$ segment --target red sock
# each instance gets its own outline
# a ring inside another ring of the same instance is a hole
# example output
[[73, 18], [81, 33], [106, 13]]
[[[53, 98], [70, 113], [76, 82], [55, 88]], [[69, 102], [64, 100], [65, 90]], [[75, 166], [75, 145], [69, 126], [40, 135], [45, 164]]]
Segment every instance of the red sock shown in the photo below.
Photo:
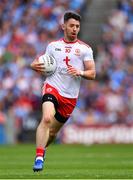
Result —
[[40, 147], [36, 149], [36, 157], [40, 156], [43, 157], [44, 157], [45, 151], [45, 149]]

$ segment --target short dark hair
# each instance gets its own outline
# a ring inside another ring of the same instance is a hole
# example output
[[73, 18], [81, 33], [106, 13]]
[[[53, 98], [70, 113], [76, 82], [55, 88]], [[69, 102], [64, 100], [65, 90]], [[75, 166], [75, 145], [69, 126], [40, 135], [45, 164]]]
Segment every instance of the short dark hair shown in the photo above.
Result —
[[71, 17], [72, 18], [80, 22], [81, 21], [81, 17], [78, 13], [71, 11], [67, 11], [64, 15], [64, 22], [68, 21]]

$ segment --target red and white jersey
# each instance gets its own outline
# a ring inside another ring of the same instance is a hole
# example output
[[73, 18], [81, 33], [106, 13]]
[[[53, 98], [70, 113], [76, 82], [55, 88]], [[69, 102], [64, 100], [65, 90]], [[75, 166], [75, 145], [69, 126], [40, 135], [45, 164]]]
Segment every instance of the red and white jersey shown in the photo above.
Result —
[[93, 61], [93, 53], [91, 47], [79, 40], [76, 41], [71, 43], [72, 42], [67, 42], [63, 39], [60, 39], [60, 40], [52, 42], [47, 46], [46, 53], [53, 56], [56, 59], [57, 63], [57, 67], [56, 72], [52, 75], [47, 77], [45, 81], [47, 83], [52, 86], [56, 88], [61, 96], [69, 98], [77, 98], [79, 93], [80, 85], [81, 81], [81, 77], [74, 77], [68, 74], [67, 71], [67, 66], [71, 65], [77, 69], [82, 70], [84, 70], [84, 61]]

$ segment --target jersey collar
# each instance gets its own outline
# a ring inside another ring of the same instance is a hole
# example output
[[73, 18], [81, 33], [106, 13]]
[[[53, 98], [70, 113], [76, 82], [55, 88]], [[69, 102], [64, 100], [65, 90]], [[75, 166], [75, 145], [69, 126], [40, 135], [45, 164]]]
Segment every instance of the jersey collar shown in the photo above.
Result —
[[78, 39], [72, 42], [68, 41], [66, 41], [63, 37], [62, 39], [63, 41], [68, 44], [73, 44], [77, 42], [78, 40]]

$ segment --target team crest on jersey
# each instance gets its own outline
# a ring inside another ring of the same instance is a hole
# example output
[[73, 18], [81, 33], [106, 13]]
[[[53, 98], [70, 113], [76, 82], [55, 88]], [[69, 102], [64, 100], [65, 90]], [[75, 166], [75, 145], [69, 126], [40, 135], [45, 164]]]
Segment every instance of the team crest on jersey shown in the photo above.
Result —
[[76, 56], [80, 56], [80, 49], [75, 49], [75, 54]]
[[51, 92], [52, 90], [52, 88], [47, 88], [46, 90], [47, 92]]

